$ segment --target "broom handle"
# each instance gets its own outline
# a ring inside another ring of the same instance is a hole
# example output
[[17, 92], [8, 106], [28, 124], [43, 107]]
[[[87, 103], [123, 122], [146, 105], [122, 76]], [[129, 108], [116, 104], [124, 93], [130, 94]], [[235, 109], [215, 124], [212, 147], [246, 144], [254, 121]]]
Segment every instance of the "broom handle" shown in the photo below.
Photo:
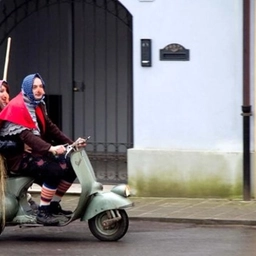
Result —
[[9, 61], [10, 47], [11, 43], [11, 39], [9, 36], [7, 43], [7, 47], [6, 54], [5, 63], [3, 76], [3, 80], [7, 80], [7, 74]]

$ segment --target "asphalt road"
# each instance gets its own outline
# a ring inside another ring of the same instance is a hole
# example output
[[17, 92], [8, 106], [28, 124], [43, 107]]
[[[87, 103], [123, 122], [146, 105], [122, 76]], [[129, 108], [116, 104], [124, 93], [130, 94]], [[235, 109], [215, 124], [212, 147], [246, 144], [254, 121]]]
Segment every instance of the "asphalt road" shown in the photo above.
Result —
[[0, 256], [16, 256], [43, 255], [56, 256], [60, 255], [65, 256], [80, 256], [84, 255], [93, 256], [121, 256], [157, 256], [161, 255], [184, 256], [213, 256], [217, 255], [226, 256], [256, 256], [256, 229], [251, 227], [231, 226], [201, 226], [189, 224], [177, 224], [160, 222], [138, 221], [131, 221], [129, 229], [127, 233], [122, 239], [117, 242], [101, 242], [91, 235], [87, 223], [76, 221], [65, 227], [44, 227], [32, 228], [6, 227], [0, 237]]

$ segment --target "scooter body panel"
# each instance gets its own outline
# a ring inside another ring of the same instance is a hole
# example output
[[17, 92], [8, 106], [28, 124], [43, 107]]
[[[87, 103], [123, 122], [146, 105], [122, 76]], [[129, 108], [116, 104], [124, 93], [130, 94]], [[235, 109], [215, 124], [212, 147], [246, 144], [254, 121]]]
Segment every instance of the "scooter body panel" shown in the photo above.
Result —
[[87, 202], [90, 198], [90, 196], [94, 194], [103, 190], [103, 188], [102, 184], [96, 181], [96, 179], [93, 168], [85, 151], [83, 150], [79, 150], [81, 151], [72, 152], [71, 155], [70, 160], [71, 158], [71, 163], [79, 181], [81, 186], [81, 192], [78, 204], [76, 208], [72, 217], [73, 220], [80, 218], [83, 216], [87, 206]]
[[8, 179], [6, 181], [6, 192], [12, 194], [17, 197], [19, 197], [22, 192], [26, 190], [33, 184], [34, 180], [33, 178], [29, 177], [22, 176], [18, 176], [16, 177], [8, 177]]
[[[5, 198], [5, 218], [6, 222], [11, 221], [16, 215], [19, 209], [19, 205], [18, 201], [14, 195], [9, 193], [6, 193]], [[2, 219], [2, 214], [0, 214], [0, 215]]]
[[[12, 223], [16, 216], [21, 216], [26, 214], [26, 212], [29, 208], [27, 201], [27, 190], [32, 184], [34, 180], [33, 178], [29, 177], [18, 176], [16, 177], [8, 177], [6, 180], [5, 202], [5, 218], [6, 224], [10, 222]], [[16, 224], [16, 219], [15, 222]]]
[[92, 218], [98, 214], [105, 211], [110, 210], [121, 209], [133, 206], [133, 203], [127, 198], [121, 196], [110, 191], [111, 192], [99, 192], [91, 196], [90, 200], [82, 217], [81, 220], [84, 221], [88, 220]]

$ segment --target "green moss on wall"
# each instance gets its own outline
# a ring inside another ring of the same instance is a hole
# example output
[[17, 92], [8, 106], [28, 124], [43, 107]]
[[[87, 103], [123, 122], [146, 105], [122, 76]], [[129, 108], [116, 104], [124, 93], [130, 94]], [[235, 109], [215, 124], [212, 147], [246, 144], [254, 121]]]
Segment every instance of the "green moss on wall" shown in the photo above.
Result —
[[238, 180], [235, 184], [231, 185], [225, 182], [222, 178], [217, 176], [205, 177], [196, 176], [189, 179], [190, 180], [182, 181], [183, 180], [177, 181], [173, 180], [168, 176], [154, 174], [149, 177], [144, 177], [141, 175], [137, 175], [136, 179], [129, 179], [129, 183], [132, 189], [135, 190], [136, 196], [149, 197], [188, 197], [229, 198], [237, 198], [241, 197], [242, 193], [242, 182]]

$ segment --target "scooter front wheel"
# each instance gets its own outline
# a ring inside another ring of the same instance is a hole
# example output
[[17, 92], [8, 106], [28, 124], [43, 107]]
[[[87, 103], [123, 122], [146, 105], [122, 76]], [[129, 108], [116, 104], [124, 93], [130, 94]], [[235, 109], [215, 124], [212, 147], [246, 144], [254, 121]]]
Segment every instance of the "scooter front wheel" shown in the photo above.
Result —
[[126, 233], [128, 229], [129, 225], [129, 219], [127, 214], [125, 210], [121, 209], [122, 210], [115, 210], [105, 211], [95, 216], [91, 219], [88, 220], [88, 222], [89, 228], [92, 234], [98, 239], [102, 241], [116, 241], [122, 238]]

